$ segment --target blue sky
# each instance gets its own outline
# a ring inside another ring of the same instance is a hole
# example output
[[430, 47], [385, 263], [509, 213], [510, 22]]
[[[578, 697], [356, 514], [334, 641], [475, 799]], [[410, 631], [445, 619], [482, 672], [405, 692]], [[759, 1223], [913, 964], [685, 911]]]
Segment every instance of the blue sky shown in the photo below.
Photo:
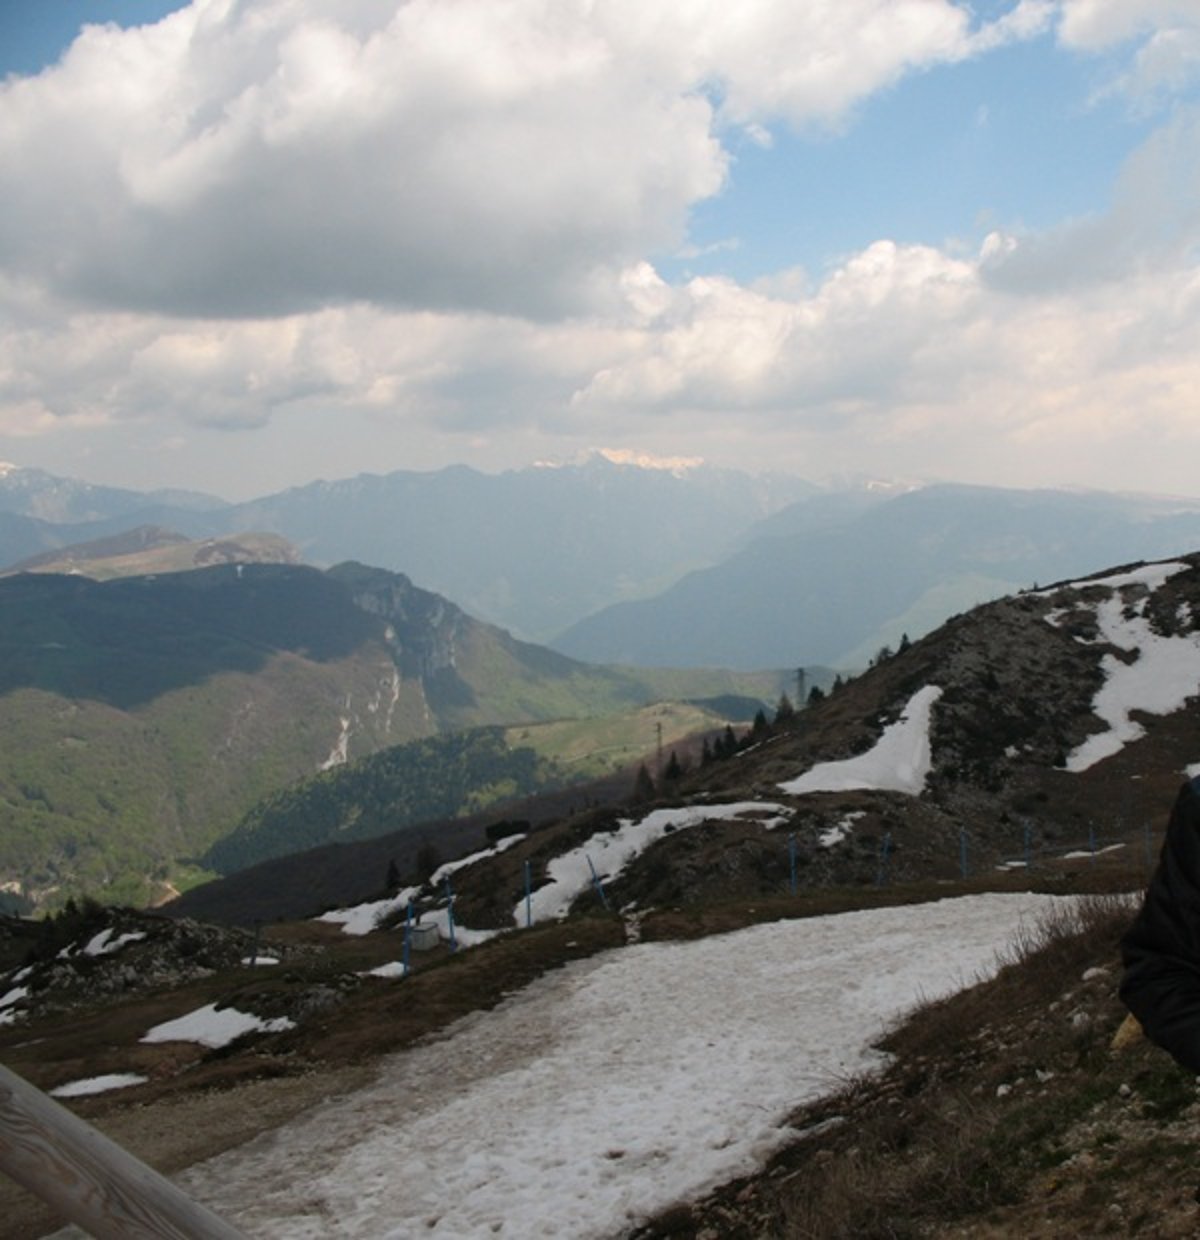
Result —
[[1066, 485], [1199, 494], [1188, 452], [1200, 446], [1200, 185], [1200, 6], [1188, 0], [831, 0], [662, 3], [507, 0], [198, 0], [190, 5], [139, 0], [0, 0], [0, 422], [0, 456], [100, 482], [194, 487], [240, 498], [323, 477], [465, 462], [489, 471], [600, 448], [830, 479], [858, 473], [1009, 485]]

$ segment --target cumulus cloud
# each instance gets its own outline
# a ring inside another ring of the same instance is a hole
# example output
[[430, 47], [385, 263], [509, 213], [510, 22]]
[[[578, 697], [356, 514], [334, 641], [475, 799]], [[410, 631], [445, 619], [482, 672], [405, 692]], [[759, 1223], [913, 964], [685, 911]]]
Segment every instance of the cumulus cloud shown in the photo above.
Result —
[[683, 244], [689, 207], [719, 192], [728, 173], [721, 127], [740, 124], [762, 142], [770, 122], [833, 125], [857, 103], [911, 70], [967, 57], [1008, 37], [1025, 37], [1044, 6], [1025, 0], [1001, 22], [973, 29], [965, 9], [945, 0], [830, 0], [797, 6], [772, 0], [647, 5], [638, 0], [414, 0], [386, 5], [323, 0], [198, 0], [147, 28], [87, 28], [57, 67], [0, 85], [0, 265], [82, 303], [189, 317], [286, 315], [347, 302], [548, 316], [609, 310], [620, 270], [641, 257]]
[[1066, 47], [1090, 53], [1103, 52], [1134, 40], [1139, 43], [1129, 66], [1115, 73], [1106, 90], [1128, 96], [1141, 109], [1171, 99], [1200, 79], [1200, 10], [1192, 0], [1063, 0], [1057, 36]]
[[198, 0], [152, 27], [88, 29], [57, 67], [0, 85], [0, 433], [41, 437], [53, 426], [112, 428], [130, 440], [141, 426], [271, 434], [280, 422], [328, 435], [331, 420], [438, 445], [576, 447], [635, 436], [650, 451], [833, 469], [871, 466], [920, 474], [923, 461], [969, 481], [983, 468], [1032, 481], [1030, 457], [1058, 465], [1071, 444], [1120, 469], [1135, 442], [1177, 444], [1180, 469], [1197, 444], [1194, 398], [1200, 383], [1200, 307], [1195, 258], [1200, 231], [1200, 117], [1180, 106], [1125, 166], [1108, 212], [1037, 235], [994, 235], [979, 251], [878, 239], [817, 275], [781, 271], [750, 286], [713, 276], [670, 285], [654, 267], [654, 254], [684, 251], [689, 211], [727, 183], [733, 130], [765, 150], [778, 125], [835, 132], [864, 100], [910, 73], [964, 60], [1056, 26], [1059, 42], [1087, 53], [1129, 44], [1148, 84], [1185, 79], [1198, 19], [1191, 3], [1022, 0], [988, 23], [951, 0], [700, 0], [660, 6], [637, 0]]

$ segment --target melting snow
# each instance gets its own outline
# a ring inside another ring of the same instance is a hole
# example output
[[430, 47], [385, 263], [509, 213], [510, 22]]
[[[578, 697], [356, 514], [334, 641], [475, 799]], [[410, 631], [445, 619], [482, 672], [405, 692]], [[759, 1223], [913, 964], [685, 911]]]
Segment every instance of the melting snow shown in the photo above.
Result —
[[[596, 877], [603, 882], [617, 877], [628, 863], [671, 831], [689, 828], [708, 822], [750, 817], [766, 820], [764, 825], [770, 828], [785, 824], [790, 811], [780, 804], [764, 802], [739, 802], [722, 805], [689, 806], [656, 810], [641, 820], [621, 819], [615, 831], [596, 833], [583, 845], [550, 861], [547, 870], [551, 881], [530, 894], [529, 911], [534, 922], [565, 917], [573, 901], [593, 883], [593, 866]], [[514, 920], [522, 926], [526, 921], [526, 903], [524, 899], [514, 908]]]
[[147, 937], [145, 932], [128, 932], [113, 938], [113, 928], [109, 927], [97, 933], [82, 949], [83, 954], [91, 956], [100, 956], [114, 953], [127, 944]]
[[834, 847], [845, 840], [851, 833], [855, 822], [865, 816], [864, 811], [857, 811], [846, 815], [836, 824], [820, 832], [818, 839], [819, 846], [826, 848]]
[[190, 1041], [212, 1048], [220, 1048], [249, 1032], [280, 1032], [294, 1027], [294, 1022], [284, 1016], [268, 1020], [231, 1008], [218, 1009], [215, 1004], [209, 1004], [186, 1015], [153, 1027], [139, 1040], [144, 1043], [157, 1043], [175, 1041]]
[[591, 1240], [622, 1234], [642, 1218], [756, 1167], [790, 1136], [786, 1118], [798, 1104], [837, 1089], [847, 1078], [886, 1063], [873, 1046], [885, 1028], [916, 1002], [950, 993], [997, 968], [996, 952], [1027, 921], [1068, 902], [1064, 897], [991, 893], [928, 904], [774, 923], [696, 942], [633, 944], [554, 971], [492, 1011], [467, 1017], [442, 1036], [389, 1059], [375, 1085], [324, 1104], [304, 1117], [178, 1177], [187, 1190], [258, 1240], [556, 1237]]
[[127, 1073], [125, 1074], [108, 1074], [69, 1082], [48, 1091], [52, 1097], [81, 1097], [146, 1083], [150, 1079], [142, 1075]]
[[[1131, 717], [1138, 711], [1162, 716], [1181, 709], [1188, 698], [1200, 691], [1200, 632], [1168, 637], [1154, 633], [1144, 615], [1147, 598], [1138, 600], [1129, 616], [1124, 600], [1116, 593], [1095, 606], [1100, 640], [1137, 656], [1129, 663], [1105, 653], [1100, 664], [1106, 680], [1095, 696], [1091, 709], [1109, 728], [1090, 736], [1067, 757], [1066, 770], [1079, 773], [1120, 751], [1127, 743], [1139, 739], [1146, 730]], [[1139, 582], [1153, 589], [1187, 564], [1159, 564], [1110, 578], [1096, 584], [1124, 585]]]
[[375, 930], [379, 922], [391, 914], [404, 911], [410, 902], [420, 894], [421, 887], [411, 887], [402, 890], [396, 896], [377, 901], [369, 902], [349, 908], [329, 911], [319, 916], [315, 920], [341, 925], [344, 933], [357, 936], [368, 934]]
[[932, 705], [942, 694], [940, 686], [925, 686], [911, 698], [898, 721], [886, 728], [874, 747], [868, 752], [849, 759], [819, 764], [795, 779], [779, 785], [782, 791], [796, 795], [813, 792], [865, 789], [885, 791], [896, 791], [918, 795], [922, 790], [931, 765], [929, 727]]

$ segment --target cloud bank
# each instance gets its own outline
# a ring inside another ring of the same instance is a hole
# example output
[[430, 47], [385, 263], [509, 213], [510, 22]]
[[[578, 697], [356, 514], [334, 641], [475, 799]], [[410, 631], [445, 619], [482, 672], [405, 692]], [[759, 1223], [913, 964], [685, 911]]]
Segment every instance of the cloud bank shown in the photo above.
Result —
[[[851, 466], [867, 452], [904, 470], [983, 480], [1041, 481], [1029, 460], [1067, 452], [1097, 484], [1129, 465], [1133, 438], [1196, 447], [1200, 114], [1185, 98], [1200, 63], [1200, 15], [1184, 0], [1022, 0], [988, 23], [949, 0], [832, 0], [811, 4], [554, 0], [197, 0], [146, 28], [87, 27], [57, 65], [0, 87], [0, 437], [93, 436], [118, 425], [186, 437], [194, 428], [249, 432], [276, 424], [407, 435], [461, 458], [539, 442], [567, 446], [624, 439], [650, 451], [699, 453], [734, 463]], [[1055, 39], [1065, 56], [1105, 55], [1117, 69], [1107, 83], [1143, 108], [1173, 102], [1126, 165], [1107, 211], [1035, 236], [1000, 229], [975, 248], [878, 238], [816, 275], [786, 270], [750, 285], [714, 276], [669, 283], [659, 269], [688, 243], [689, 215], [737, 177], [737, 142], [767, 143], [784, 126], [815, 141], [836, 141], [867, 102], [908, 76], [979, 59], [1033, 38]]]

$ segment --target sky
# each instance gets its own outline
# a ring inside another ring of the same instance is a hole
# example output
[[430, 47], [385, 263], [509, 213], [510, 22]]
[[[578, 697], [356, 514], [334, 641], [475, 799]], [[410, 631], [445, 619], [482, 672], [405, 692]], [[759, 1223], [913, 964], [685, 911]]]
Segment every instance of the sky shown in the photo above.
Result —
[[856, 476], [1200, 494], [1200, 265], [1200, 4], [1184, 0], [754, 0], [732, 6], [705, 0], [196, 0], [0, 0], [0, 458], [91, 481], [134, 487], [189, 487], [240, 500], [322, 478], [465, 463], [488, 472], [605, 449], [825, 480]]
[[[793, 1134], [786, 1122], [793, 1110], [888, 1062], [872, 1045], [906, 1011], [995, 973], [1017, 936], [1071, 906], [1074, 897], [992, 893], [923, 904], [764, 924], [694, 942], [634, 943], [557, 969], [492, 1009], [460, 1020], [441, 1035], [386, 1060], [372, 1086], [329, 1100], [267, 1135], [173, 1177], [184, 1191], [250, 1236], [290, 1240], [539, 1237], [593, 1240], [625, 1234], [632, 1223], [756, 1168]], [[210, 1004], [146, 1035], [221, 1044], [255, 1018], [228, 1008], [223, 1022]], [[69, 1096], [139, 1083], [119, 1073], [69, 1083]], [[1013, 1104], [1029, 1100], [1018, 1082]]]

